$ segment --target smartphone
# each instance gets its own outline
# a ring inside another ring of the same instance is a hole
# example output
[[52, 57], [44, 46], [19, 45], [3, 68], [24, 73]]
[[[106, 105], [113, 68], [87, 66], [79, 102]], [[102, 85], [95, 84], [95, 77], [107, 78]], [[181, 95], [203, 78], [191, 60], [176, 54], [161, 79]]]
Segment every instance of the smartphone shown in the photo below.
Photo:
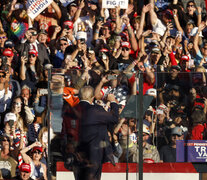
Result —
[[100, 21], [104, 22], [104, 17], [100, 17], [99, 16], [98, 21]]
[[27, 54], [25, 50], [23, 53], [23, 56], [27, 56]]
[[181, 39], [182, 35], [182, 32], [181, 31], [177, 31], [176, 33], [176, 37], [180, 37]]
[[48, 90], [46, 89], [40, 89], [40, 95], [47, 95], [48, 94]]
[[9, 123], [9, 125], [11, 129], [14, 124], [14, 120], [9, 120], [8, 125]]
[[102, 59], [106, 60], [107, 58], [107, 56], [104, 52], [102, 55]]
[[[24, 50], [22, 56], [27, 57], [28, 57], [27, 54], [26, 50], [25, 52]], [[26, 63], [28, 60], [28, 58], [26, 58]]]
[[85, 39], [83, 38], [80, 39], [81, 44], [85, 44]]
[[4, 67], [7, 63], [7, 56], [3, 56], [1, 57], [2, 61], [1, 63]]

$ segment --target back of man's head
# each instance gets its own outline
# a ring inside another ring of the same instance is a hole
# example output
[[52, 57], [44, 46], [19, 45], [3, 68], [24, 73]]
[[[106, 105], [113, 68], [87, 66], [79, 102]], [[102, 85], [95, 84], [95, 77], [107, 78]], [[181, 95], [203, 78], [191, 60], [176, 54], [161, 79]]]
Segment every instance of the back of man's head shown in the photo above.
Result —
[[91, 102], [93, 100], [94, 94], [94, 88], [90, 86], [83, 86], [85, 87], [81, 88], [79, 94], [80, 100], [86, 100]]

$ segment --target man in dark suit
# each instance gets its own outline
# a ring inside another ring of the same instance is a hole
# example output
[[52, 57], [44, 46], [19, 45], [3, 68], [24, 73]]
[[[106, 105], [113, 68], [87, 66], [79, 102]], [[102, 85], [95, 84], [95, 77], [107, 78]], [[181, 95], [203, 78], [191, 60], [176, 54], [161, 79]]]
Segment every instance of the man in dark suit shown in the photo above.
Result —
[[101, 177], [102, 165], [104, 162], [108, 162], [115, 163], [112, 155], [112, 148], [109, 139], [107, 129], [108, 126], [115, 125], [118, 121], [118, 106], [115, 101], [115, 98], [113, 94], [108, 94], [108, 101], [110, 101], [111, 111], [106, 113], [102, 106], [97, 105], [93, 105], [94, 93], [94, 89], [90, 86], [84, 86], [80, 91], [80, 100], [79, 106], [81, 106], [81, 112], [79, 138], [79, 144], [77, 150], [78, 153], [82, 159], [82, 165], [78, 166], [78, 169], [76, 175], [76, 180], [100, 180]]
[[15, 49], [16, 49], [19, 54], [20, 52], [20, 57], [23, 56], [29, 57], [28, 56], [28, 52], [33, 49], [34, 51], [35, 49], [38, 53], [38, 59], [41, 65], [44, 65], [50, 63], [50, 60], [47, 51], [46, 47], [42, 44], [37, 41], [37, 35], [38, 37], [37, 30], [34, 28], [29, 28], [27, 32], [25, 34], [25, 39], [22, 39], [20, 43], [16, 45]]

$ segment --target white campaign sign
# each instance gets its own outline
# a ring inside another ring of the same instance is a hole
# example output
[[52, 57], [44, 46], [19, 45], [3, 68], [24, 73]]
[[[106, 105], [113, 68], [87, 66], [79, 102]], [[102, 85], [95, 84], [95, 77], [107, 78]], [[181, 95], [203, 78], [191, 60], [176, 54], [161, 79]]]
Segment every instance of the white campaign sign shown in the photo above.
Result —
[[54, 0], [28, 0], [27, 3], [28, 12], [28, 16], [33, 19], [37, 16], [49, 6], [53, 1]]
[[105, 8], [117, 8], [115, 7], [120, 6], [121, 9], [127, 9], [128, 7], [128, 0], [102, 0], [102, 7]]
[[65, 7], [69, 4], [75, 1], [73, 0], [60, 0], [60, 1], [64, 7]]

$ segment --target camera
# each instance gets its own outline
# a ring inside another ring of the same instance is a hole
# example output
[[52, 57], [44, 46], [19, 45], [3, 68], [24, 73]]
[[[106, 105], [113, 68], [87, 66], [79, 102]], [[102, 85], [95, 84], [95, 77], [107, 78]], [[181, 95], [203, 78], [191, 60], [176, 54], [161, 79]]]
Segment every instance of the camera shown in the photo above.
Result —
[[107, 59], [107, 55], [104, 53], [102, 53], [102, 59], [105, 60]]
[[85, 44], [85, 39], [83, 38], [80, 39], [81, 44]]
[[104, 17], [100, 17], [99, 16], [98, 21], [100, 21], [104, 22]]
[[8, 125], [9, 123], [9, 125], [11, 129], [14, 124], [14, 120], [9, 120]]

